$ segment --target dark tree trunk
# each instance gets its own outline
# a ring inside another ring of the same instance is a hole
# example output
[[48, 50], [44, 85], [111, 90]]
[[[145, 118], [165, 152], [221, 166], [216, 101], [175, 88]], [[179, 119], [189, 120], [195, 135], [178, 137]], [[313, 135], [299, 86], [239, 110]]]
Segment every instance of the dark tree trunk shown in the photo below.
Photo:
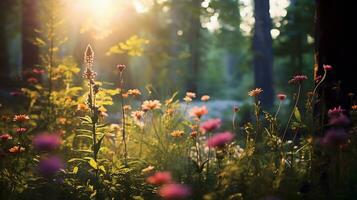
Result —
[[6, 28], [7, 20], [7, 16], [8, 12], [6, 12], [8, 9], [8, 0], [3, 0], [1, 1], [0, 2], [0, 79], [2, 80], [6, 79], [5, 80], [9, 78], [9, 63], [8, 54], [7, 37], [6, 32], [7, 34]]
[[263, 89], [263, 92], [261, 96], [262, 104], [265, 108], [271, 108], [274, 102], [273, 77], [272, 79], [273, 57], [272, 38], [270, 33], [272, 24], [270, 15], [269, 10], [269, 0], [254, 0], [254, 12], [255, 20], [253, 42], [253, 46], [254, 58], [253, 60], [254, 70], [255, 86]]
[[357, 5], [356, 1], [323, 0], [316, 0], [316, 51], [317, 65], [315, 65], [315, 77], [323, 74], [323, 64], [328, 64], [333, 66], [333, 71], [328, 72], [327, 78], [319, 91], [322, 101], [317, 104], [317, 109], [323, 105], [327, 109], [340, 105], [346, 109], [350, 109], [352, 103], [347, 93], [357, 93], [356, 75], [355, 70], [357, 69], [356, 56], [357, 39], [356, 20], [356, 15]]
[[197, 92], [197, 76], [199, 76], [200, 54], [200, 37], [201, 25], [200, 21], [201, 0], [192, 0], [191, 7], [191, 11], [186, 13], [191, 16], [189, 16], [190, 25], [189, 30], [187, 36], [187, 40], [189, 47], [190, 56], [188, 66], [188, 72], [187, 91]]
[[39, 64], [39, 48], [33, 44], [32, 40], [36, 37], [35, 30], [36, 29], [38, 29], [38, 22], [37, 18], [38, 8], [38, 0], [23, 0], [22, 3], [22, 61], [23, 67], [22, 65], [23, 70], [29, 69], [34, 67], [37, 64]]

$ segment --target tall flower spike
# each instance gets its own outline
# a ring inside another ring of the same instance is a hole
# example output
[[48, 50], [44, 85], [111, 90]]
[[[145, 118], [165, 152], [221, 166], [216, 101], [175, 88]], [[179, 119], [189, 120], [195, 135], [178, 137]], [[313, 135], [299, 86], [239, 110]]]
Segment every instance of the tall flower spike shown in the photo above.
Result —
[[94, 52], [90, 45], [89, 43], [85, 51], [84, 56], [84, 60], [90, 67], [93, 64], [94, 60]]

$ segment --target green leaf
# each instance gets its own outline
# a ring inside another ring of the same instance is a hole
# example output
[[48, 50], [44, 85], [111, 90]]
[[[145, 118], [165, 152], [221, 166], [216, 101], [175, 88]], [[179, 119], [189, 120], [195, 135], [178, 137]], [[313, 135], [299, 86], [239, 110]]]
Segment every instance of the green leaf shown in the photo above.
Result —
[[69, 163], [77, 161], [85, 162], [87, 161], [81, 158], [73, 158], [67, 161]]
[[106, 173], [105, 167], [103, 166], [99, 166], [99, 169], [105, 173]]
[[98, 165], [96, 161], [94, 159], [90, 159], [88, 162], [91, 167], [95, 169], [98, 169]]
[[94, 147], [93, 149], [94, 153], [94, 154], [98, 154], [99, 150], [100, 150], [101, 144], [104, 138], [104, 134], [98, 141]]
[[79, 137], [86, 138], [92, 140], [93, 138], [91, 136], [87, 135], [77, 135], [74, 137]]
[[295, 106], [294, 115], [295, 117], [298, 122], [299, 122], [303, 121], [301, 119], [301, 115], [299, 109], [296, 107]]

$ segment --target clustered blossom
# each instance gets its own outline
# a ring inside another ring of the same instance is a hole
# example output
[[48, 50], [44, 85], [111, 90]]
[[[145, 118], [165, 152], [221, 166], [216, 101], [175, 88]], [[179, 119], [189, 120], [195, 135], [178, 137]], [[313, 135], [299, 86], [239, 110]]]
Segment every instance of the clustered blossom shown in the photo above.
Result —
[[155, 174], [147, 178], [146, 181], [151, 184], [157, 185], [161, 185], [171, 183], [172, 181], [172, 177], [170, 172], [156, 172]]
[[295, 76], [290, 80], [289, 81], [290, 84], [301, 84], [303, 81], [308, 79], [309, 78], [305, 75], [297, 75]]
[[173, 137], [179, 137], [183, 136], [184, 132], [184, 131], [179, 130], [175, 130], [173, 131], [169, 134]]
[[218, 118], [216, 119], [210, 119], [202, 123], [201, 122], [200, 129], [204, 132], [209, 132], [214, 130], [220, 127], [222, 123], [221, 121], [222, 120]]
[[207, 146], [210, 147], [218, 147], [218, 148], [222, 147], [233, 140], [234, 139], [234, 135], [232, 133], [228, 132], [221, 132], [223, 133], [218, 133], [207, 140]]
[[62, 169], [64, 168], [64, 165], [61, 159], [55, 156], [51, 156], [51, 157], [41, 159], [38, 166], [38, 171], [42, 176], [46, 177], [50, 177], [54, 175]]
[[161, 107], [161, 103], [157, 100], [146, 100], [146, 102], [145, 100], [141, 106], [143, 111], [146, 111], [144, 112], [151, 110], [160, 109]]
[[203, 106], [199, 107], [193, 107], [190, 111], [190, 115], [199, 119], [204, 115], [208, 114], [208, 110], [207, 110], [206, 106]]
[[170, 184], [166, 185], [165, 185], [158, 190], [160, 196], [165, 199], [181, 199], [186, 198], [191, 195], [191, 191], [190, 188], [184, 185], [175, 183]]
[[57, 149], [61, 144], [61, 140], [58, 134], [57, 134], [41, 133], [43, 134], [36, 135], [33, 139], [33, 145], [36, 150], [41, 151], [49, 151]]
[[256, 88], [248, 92], [248, 95], [252, 97], [256, 97], [257, 96], [264, 91], [260, 88]]
[[280, 101], [284, 101], [286, 99], [287, 95], [283, 94], [278, 94], [277, 97]]
[[24, 122], [30, 119], [28, 115], [22, 114], [18, 114], [20, 115], [15, 115], [13, 119], [13, 121], [18, 122]]
[[204, 95], [200, 98], [202, 99], [200, 100], [205, 102], [209, 100], [210, 98], [210, 96], [206, 95]]

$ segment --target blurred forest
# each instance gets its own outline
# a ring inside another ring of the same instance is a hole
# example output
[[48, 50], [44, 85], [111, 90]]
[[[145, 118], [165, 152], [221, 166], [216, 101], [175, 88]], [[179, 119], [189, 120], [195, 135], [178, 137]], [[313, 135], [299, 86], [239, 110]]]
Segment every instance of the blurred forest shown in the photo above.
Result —
[[[264, 91], [262, 101], [269, 108], [274, 102], [275, 92], [290, 92], [286, 83], [293, 74], [306, 74], [312, 78], [314, 39], [313, 35], [314, 1], [308, 0], [184, 0], [73, 0], [63, 0], [59, 1], [45, 0], [1, 0], [0, 5], [0, 50], [0, 88], [1, 96], [6, 97], [11, 90], [26, 82], [26, 71], [41, 64], [41, 52], [45, 46], [44, 37], [49, 39], [50, 35], [43, 35], [40, 31], [52, 20], [56, 25], [50, 34], [57, 34], [61, 39], [51, 41], [51, 45], [58, 46], [53, 53], [60, 57], [71, 55], [73, 60], [80, 64], [83, 56], [83, 50], [90, 42], [96, 53], [95, 67], [100, 80], [112, 80], [108, 82], [118, 83], [112, 72], [112, 67], [120, 63], [130, 66], [127, 75], [129, 87], [152, 91], [159, 96], [168, 96], [179, 90], [183, 96], [184, 91], [192, 91], [201, 94], [208, 94], [217, 99], [233, 99], [244, 101], [249, 90], [254, 87], [261, 87]], [[146, 88], [140, 88], [144, 84]]]

